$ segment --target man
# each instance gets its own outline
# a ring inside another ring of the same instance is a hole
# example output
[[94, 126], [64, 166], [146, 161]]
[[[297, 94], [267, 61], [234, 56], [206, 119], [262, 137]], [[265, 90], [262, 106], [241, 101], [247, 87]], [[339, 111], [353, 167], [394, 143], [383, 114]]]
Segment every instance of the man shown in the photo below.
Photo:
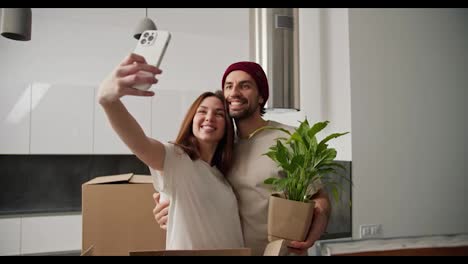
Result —
[[[284, 135], [275, 130], [263, 130], [249, 139], [249, 135], [259, 128], [266, 126], [282, 127], [291, 131], [293, 128], [277, 122], [264, 120], [262, 117], [265, 112], [264, 106], [268, 99], [269, 95], [268, 80], [261, 66], [253, 62], [236, 62], [227, 68], [222, 79], [222, 87], [229, 106], [229, 111], [236, 124], [237, 134], [234, 150], [234, 157], [233, 166], [227, 177], [237, 195], [245, 245], [252, 249], [254, 255], [262, 255], [268, 242], [267, 233], [268, 200], [272, 190], [263, 184], [264, 180], [270, 177], [277, 177], [278, 171], [277, 165], [269, 158], [263, 154], [267, 152], [269, 147], [273, 145], [275, 139]], [[296, 254], [304, 254], [320, 237], [326, 229], [331, 209], [328, 195], [321, 188], [314, 196], [315, 206], [313, 222], [307, 238], [305, 242], [293, 241], [288, 244], [290, 251]], [[159, 194], [154, 195], [156, 205], [153, 212], [158, 223], [164, 228], [167, 221], [167, 210], [168, 202], [159, 203]]]

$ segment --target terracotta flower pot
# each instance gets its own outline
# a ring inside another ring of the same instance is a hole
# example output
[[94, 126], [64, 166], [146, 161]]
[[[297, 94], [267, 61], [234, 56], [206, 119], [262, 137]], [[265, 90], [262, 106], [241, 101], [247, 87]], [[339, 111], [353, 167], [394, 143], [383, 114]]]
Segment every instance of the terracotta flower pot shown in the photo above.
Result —
[[272, 194], [269, 199], [268, 222], [268, 239], [270, 242], [278, 239], [283, 239], [295, 241], [304, 241], [307, 237], [313, 217], [315, 202], [311, 201], [306, 203], [281, 198], [278, 194]]

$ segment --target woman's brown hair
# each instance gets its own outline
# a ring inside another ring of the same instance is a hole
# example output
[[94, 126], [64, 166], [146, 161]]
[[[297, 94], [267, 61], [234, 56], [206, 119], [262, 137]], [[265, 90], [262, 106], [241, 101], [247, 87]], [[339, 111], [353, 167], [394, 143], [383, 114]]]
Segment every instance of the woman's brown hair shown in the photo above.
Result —
[[219, 141], [210, 165], [216, 166], [225, 176], [232, 165], [234, 134], [234, 129], [232, 120], [229, 114], [228, 107], [222, 91], [219, 90], [215, 92], [205, 92], [198, 97], [192, 104], [186, 114], [177, 137], [174, 143], [182, 148], [187, 155], [189, 155], [192, 160], [196, 160], [200, 158], [198, 142], [192, 131], [193, 119], [199, 107], [203, 100], [209, 97], [216, 97], [223, 103], [225, 115], [225, 131], [221, 140]]

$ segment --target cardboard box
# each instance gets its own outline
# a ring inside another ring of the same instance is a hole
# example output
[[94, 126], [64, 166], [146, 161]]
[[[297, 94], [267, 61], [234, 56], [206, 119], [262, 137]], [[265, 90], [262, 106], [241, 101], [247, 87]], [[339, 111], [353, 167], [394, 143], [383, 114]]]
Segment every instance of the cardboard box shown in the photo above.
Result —
[[[165, 250], [166, 232], [160, 228], [155, 220], [152, 212], [154, 205], [152, 195], [155, 191], [150, 176], [129, 174], [96, 177], [82, 185], [82, 215], [83, 219], [82, 256], [251, 256], [251, 248], [208, 249], [202, 250]], [[264, 252], [264, 256], [279, 256], [288, 254], [285, 240], [277, 240], [269, 243]]]
[[155, 205], [152, 196], [155, 191], [150, 176], [131, 174], [127, 174], [97, 177], [87, 182], [82, 185], [82, 255], [91, 255], [95, 256], [108, 255], [128, 255], [131, 251], [161, 250], [165, 249], [166, 232], [160, 228], [154, 218], [152, 211]]
[[[189, 250], [156, 250], [130, 251], [129, 254], [131, 256], [251, 256], [251, 248], [233, 248], [231, 249], [221, 249]], [[288, 252], [287, 245], [285, 240], [276, 240], [268, 244], [264, 252], [263, 256], [285, 256], [289, 254]], [[94, 249], [93, 245], [81, 253], [81, 256], [95, 256]]]

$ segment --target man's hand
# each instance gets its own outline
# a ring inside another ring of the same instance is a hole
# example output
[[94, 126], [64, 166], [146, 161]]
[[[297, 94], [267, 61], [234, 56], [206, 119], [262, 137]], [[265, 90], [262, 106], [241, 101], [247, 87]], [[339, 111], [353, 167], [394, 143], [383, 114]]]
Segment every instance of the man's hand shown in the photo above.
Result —
[[302, 242], [298, 241], [291, 241], [288, 246], [290, 252], [298, 255], [302, 255], [306, 254], [308, 249], [313, 246], [316, 241], [320, 239], [321, 235], [325, 232], [327, 227], [330, 213], [331, 209], [330, 202], [327, 193], [321, 190], [315, 195], [317, 196], [313, 199], [315, 202], [314, 214], [309, 233], [306, 240]]
[[169, 205], [169, 201], [164, 201], [160, 203], [159, 201], [160, 199], [160, 194], [158, 193], [154, 193], [153, 196], [156, 205], [153, 210], [154, 217], [155, 219], [162, 229], [167, 230], [168, 211]]

